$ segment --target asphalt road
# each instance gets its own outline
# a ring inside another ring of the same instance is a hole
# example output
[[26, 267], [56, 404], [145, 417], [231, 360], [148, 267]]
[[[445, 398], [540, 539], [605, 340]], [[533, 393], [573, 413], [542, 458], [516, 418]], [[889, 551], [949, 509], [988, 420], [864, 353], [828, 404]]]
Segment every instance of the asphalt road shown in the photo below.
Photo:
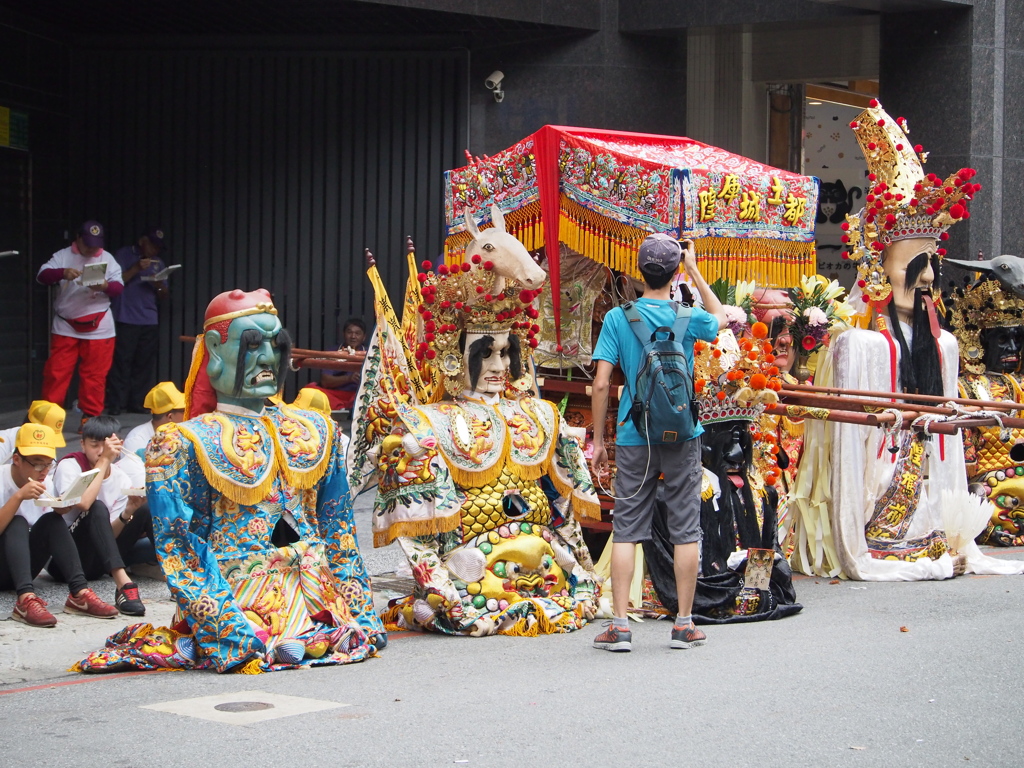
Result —
[[[1024, 621], [1020, 577], [965, 577], [939, 583], [855, 584], [803, 578], [796, 587], [805, 612], [782, 621], [708, 628], [709, 645], [686, 651], [669, 650], [666, 622], [634, 624], [634, 652], [617, 654], [591, 649], [594, 625], [574, 634], [531, 638], [458, 638], [397, 633], [381, 657], [357, 665], [248, 676], [182, 672], [80, 677], [62, 672], [90, 640], [115, 629], [110, 622], [74, 617], [61, 623], [77, 631], [16, 628], [31, 648], [53, 631], [45, 663], [33, 652], [45, 679], [0, 686], [0, 766], [240, 766], [315, 763], [350, 766], [661, 765], [746, 766], [878, 766], [1021, 765], [1020, 690], [1015, 671]], [[347, 707], [244, 725], [225, 724], [140, 708], [146, 705], [229, 692], [244, 692], [256, 702], [264, 692], [344, 703]], [[0, 649], [9, 654], [9, 632]]]

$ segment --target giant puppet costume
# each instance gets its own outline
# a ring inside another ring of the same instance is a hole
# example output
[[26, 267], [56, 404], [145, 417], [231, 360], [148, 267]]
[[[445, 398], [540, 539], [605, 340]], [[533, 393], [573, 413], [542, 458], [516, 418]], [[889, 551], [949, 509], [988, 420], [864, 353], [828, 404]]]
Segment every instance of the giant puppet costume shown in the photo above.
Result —
[[267, 405], [267, 398], [277, 395], [289, 361], [290, 342], [267, 291], [232, 291], [218, 295], [208, 306], [186, 389], [188, 421], [162, 426], [147, 449], [147, 496], [153, 516], [156, 550], [178, 610], [178, 622], [169, 630], [143, 625], [130, 626], [108, 641], [108, 647], [80, 662], [82, 671], [103, 671], [130, 666], [141, 668], [208, 668], [251, 673], [298, 666], [347, 663], [364, 659], [386, 643], [386, 635], [373, 607], [369, 581], [357, 548], [342, 446], [332, 421], [317, 413], [284, 405]]
[[[950, 325], [959, 343], [961, 372], [959, 386], [961, 396], [978, 400], [1024, 402], [1024, 395], [1018, 373], [1024, 341], [1024, 300], [1011, 291], [997, 279], [985, 277], [974, 284], [954, 291], [951, 298]], [[964, 436], [968, 481], [973, 492], [986, 496], [996, 509], [978, 540], [984, 543], [1006, 546], [1021, 546], [1024, 542], [1024, 467], [1021, 463], [1024, 432], [996, 427], [970, 428]]]
[[[905, 120], [895, 121], [875, 102], [851, 124], [867, 160], [871, 185], [865, 210], [847, 216], [845, 240], [858, 267], [858, 289], [873, 312], [873, 330], [852, 329], [838, 335], [832, 342], [817, 382], [843, 389], [956, 396], [959, 354], [954, 336], [939, 328], [932, 302], [934, 283], [944, 251], [939, 245], [949, 227], [969, 215], [965, 204], [980, 187], [971, 181], [975, 171], [965, 168], [943, 180], [922, 170], [922, 151], [907, 138]], [[972, 502], [966, 486], [963, 440], [960, 435], [930, 435], [919, 429], [884, 431], [870, 427], [839, 423], [807, 435], [800, 475], [816, 488], [798, 491], [793, 502], [801, 513], [800, 554], [793, 562], [806, 571], [865, 580], [893, 581], [949, 578], [954, 575], [954, 562], [944, 529], [945, 517]], [[970, 538], [957, 555], [957, 565], [976, 572], [1016, 572], [1017, 566], [983, 557]], [[812, 434], [828, 441], [827, 455], [819, 445], [811, 445]], [[829, 517], [815, 521], [813, 516], [824, 513]]]
[[397, 321], [384, 310], [388, 306], [373, 265], [370, 274], [378, 291], [378, 333], [367, 359], [367, 375], [358, 398], [351, 468], [354, 487], [378, 476], [373, 539], [378, 547], [397, 540], [408, 559], [416, 585], [412, 595], [393, 602], [383, 615], [387, 626], [465, 635], [532, 635], [576, 630], [594, 616], [598, 586], [575, 514], [599, 516], [598, 503], [580, 446], [566, 434], [556, 405], [535, 396], [528, 357], [538, 331], [533, 303], [544, 276], [520, 242], [505, 232], [502, 214], [494, 205], [490, 214], [496, 227], [478, 230], [469, 212], [466, 219], [473, 238], [467, 249], [466, 262], [420, 273], [410, 289], [417, 300], [407, 300], [405, 324], [409, 334], [399, 344]]

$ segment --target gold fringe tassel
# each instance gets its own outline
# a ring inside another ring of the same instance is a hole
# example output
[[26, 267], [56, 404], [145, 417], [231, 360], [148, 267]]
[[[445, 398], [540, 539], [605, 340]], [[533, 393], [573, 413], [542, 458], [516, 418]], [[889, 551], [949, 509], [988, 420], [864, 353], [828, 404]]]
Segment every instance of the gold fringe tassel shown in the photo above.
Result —
[[526, 599], [534, 605], [536, 621], [531, 624], [528, 617], [521, 618], [509, 627], [498, 630], [498, 634], [519, 637], [536, 637], [542, 634], [548, 634], [563, 633], [575, 628], [575, 622], [571, 613], [565, 612], [553, 621], [549, 619], [542, 605], [535, 600]]
[[763, 239], [717, 238], [695, 239], [696, 251], [703, 275], [710, 282], [722, 277], [732, 285], [741, 280], [754, 281], [760, 286], [775, 288], [784, 288], [798, 285], [801, 277], [816, 273], [816, 250], [814, 242], [795, 242], [780, 240]]
[[254, 658], [243, 664], [234, 667], [229, 670], [228, 671], [234, 674], [253, 675], [262, 674], [264, 671], [261, 662], [257, 659]]
[[[522, 242], [529, 251], [540, 249], [544, 244], [543, 237], [543, 228], [540, 222], [540, 202], [535, 201], [523, 207], [504, 213], [506, 231]], [[472, 238], [468, 230], [451, 234], [446, 240], [444, 246], [444, 263], [450, 265], [464, 262], [466, 247]], [[494, 225], [489, 223], [480, 229], [485, 229]]]
[[407, 537], [430, 536], [448, 532], [458, 529], [461, 524], [462, 513], [461, 509], [446, 517], [436, 517], [425, 520], [399, 521], [394, 522], [385, 531], [374, 531], [374, 547], [378, 548], [386, 546], [399, 537]]
[[[764, 238], [709, 237], [694, 239], [703, 274], [709, 282], [721, 277], [733, 284], [741, 280], [755, 281], [759, 286], [785, 288], [799, 284], [800, 277], [816, 273], [816, 251], [814, 242], [797, 242]], [[562, 195], [560, 201], [559, 241], [572, 250], [620, 272], [639, 278], [636, 262], [636, 254], [640, 244], [649, 232], [608, 218]], [[543, 227], [540, 221], [539, 203], [532, 203], [521, 209], [506, 213], [506, 228], [525, 244], [528, 250], [536, 250], [544, 245]], [[463, 262], [466, 246], [471, 238], [468, 232], [459, 232], [449, 237], [445, 244], [445, 260], [449, 265]]]
[[463, 488], [478, 488], [487, 486], [497, 481], [510, 459], [510, 449], [511, 441], [510, 436], [506, 433], [503, 438], [503, 443], [500, 455], [492, 465], [485, 469], [465, 469], [454, 464], [444, 452], [440, 451], [455, 483]]
[[186, 418], [192, 418], [192, 393], [203, 362], [205, 349], [204, 342], [205, 333], [201, 333], [197, 335], [193, 348], [189, 372], [186, 379], [184, 391], [186, 405], [185, 412]]
[[[328, 425], [328, 431], [326, 444], [317, 463], [308, 470], [298, 471], [289, 465], [281, 441], [275, 437], [273, 439], [277, 461], [285, 481], [293, 488], [300, 490], [312, 489], [323, 477], [330, 465], [335, 434], [335, 423], [330, 419], [325, 419]], [[300, 416], [289, 405], [281, 406], [281, 410], [291, 418], [301, 421], [305, 419]], [[268, 419], [261, 419], [271, 434], [274, 435], [274, 424]]]
[[562, 497], [570, 499], [574, 513], [578, 513], [584, 517], [597, 520], [601, 520], [601, 510], [600, 503], [589, 500], [581, 496], [575, 487], [565, 482], [552, 467], [547, 474], [558, 492]]

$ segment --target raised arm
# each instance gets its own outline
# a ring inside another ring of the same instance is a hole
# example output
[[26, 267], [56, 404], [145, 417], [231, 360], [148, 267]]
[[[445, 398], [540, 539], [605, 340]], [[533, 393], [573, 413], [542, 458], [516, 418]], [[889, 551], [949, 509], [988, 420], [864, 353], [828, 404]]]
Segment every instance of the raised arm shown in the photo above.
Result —
[[687, 274], [695, 286], [701, 298], [705, 310], [716, 318], [719, 323], [719, 329], [723, 328], [728, 324], [724, 308], [721, 302], [711, 289], [697, 265], [693, 240], [684, 240], [683, 264]]

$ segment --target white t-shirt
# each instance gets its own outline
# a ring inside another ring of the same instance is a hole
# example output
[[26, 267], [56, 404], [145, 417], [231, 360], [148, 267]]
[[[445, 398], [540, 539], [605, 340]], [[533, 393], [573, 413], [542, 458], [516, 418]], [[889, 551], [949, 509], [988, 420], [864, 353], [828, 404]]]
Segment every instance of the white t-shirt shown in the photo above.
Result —
[[[61, 280], [54, 304], [53, 333], [64, 336], [82, 339], [102, 339], [115, 337], [115, 326], [110, 307], [110, 298], [106, 293], [83, 286], [75, 281]], [[55, 253], [39, 270], [72, 268], [82, 271], [86, 264], [106, 263], [106, 281], [123, 283], [121, 267], [112, 254], [102, 249], [95, 257], [87, 258], [68, 247]], [[99, 312], [105, 313], [96, 330], [85, 332], [77, 331], [64, 318], [73, 319], [94, 314]]]
[[130, 431], [124, 439], [123, 444], [123, 449], [143, 458], [149, 442], [155, 433], [151, 419], [137, 426]]
[[10, 462], [16, 449], [15, 442], [20, 426], [8, 429], [0, 430], [0, 464], [6, 464]]
[[[105, 504], [108, 510], [111, 522], [119, 517], [126, 508], [128, 497], [123, 493], [124, 489], [132, 487], [130, 478], [115, 464], [110, 466], [109, 473], [102, 483], [97, 499]], [[82, 473], [76, 458], [70, 457], [62, 460], [58, 463], [53, 476], [53, 485], [58, 495], [63, 494]], [[81, 511], [64, 514], [64, 521], [70, 526], [79, 515]]]
[[[0, 504], [6, 503], [19, 489], [12, 477], [12, 464], [5, 464], [0, 467]], [[22, 502], [16, 514], [26, 519], [31, 527], [43, 514], [52, 511], [50, 507], [37, 506], [34, 500], [29, 499]], [[52, 496], [55, 495], [52, 480], [48, 477], [43, 481], [46, 488], [46, 492]]]

